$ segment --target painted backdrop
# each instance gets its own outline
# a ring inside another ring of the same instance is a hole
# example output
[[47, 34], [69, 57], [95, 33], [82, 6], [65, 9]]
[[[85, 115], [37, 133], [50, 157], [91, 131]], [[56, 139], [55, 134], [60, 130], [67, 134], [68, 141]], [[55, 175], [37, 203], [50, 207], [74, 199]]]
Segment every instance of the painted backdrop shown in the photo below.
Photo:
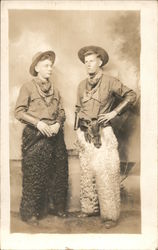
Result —
[[[29, 74], [29, 67], [32, 60], [32, 56], [37, 52], [51, 49], [55, 51], [56, 55], [56, 59], [53, 71], [52, 80], [59, 90], [62, 96], [67, 118], [65, 125], [65, 137], [67, 148], [70, 149], [74, 148], [74, 143], [76, 138], [73, 130], [74, 118], [74, 108], [76, 100], [76, 92], [79, 82], [86, 77], [84, 66], [79, 60], [76, 53], [82, 46], [91, 45], [95, 45], [103, 47], [108, 51], [110, 59], [108, 64], [103, 68], [107, 73], [118, 78], [129, 87], [135, 90], [139, 98], [140, 95], [139, 68], [140, 50], [140, 17], [139, 12], [133, 11], [70, 11], [26, 10], [11, 10], [9, 13], [9, 76], [10, 98], [10, 159], [20, 159], [21, 155], [20, 151], [21, 139], [21, 134], [23, 126], [14, 117], [14, 111], [16, 99], [18, 95], [19, 89], [23, 83], [27, 82], [31, 77]], [[132, 109], [120, 117], [117, 117], [113, 122], [114, 130], [119, 140], [120, 145], [119, 149], [122, 160], [135, 161], [139, 162], [140, 145], [139, 142], [139, 99]]]

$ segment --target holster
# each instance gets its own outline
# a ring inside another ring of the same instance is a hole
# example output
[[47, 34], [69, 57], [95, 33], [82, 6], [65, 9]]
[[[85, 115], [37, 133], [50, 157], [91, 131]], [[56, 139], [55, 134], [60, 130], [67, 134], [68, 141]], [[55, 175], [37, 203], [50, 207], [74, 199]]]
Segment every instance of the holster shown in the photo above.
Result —
[[81, 130], [82, 131], [84, 132], [85, 140], [89, 143], [93, 143], [95, 147], [99, 148], [101, 147], [101, 143], [100, 128], [99, 124], [96, 118], [92, 118], [91, 120], [86, 120], [82, 118], [83, 119], [79, 119], [79, 126]]
[[75, 117], [74, 130], [77, 130], [79, 126], [79, 121], [78, 112], [75, 112]]

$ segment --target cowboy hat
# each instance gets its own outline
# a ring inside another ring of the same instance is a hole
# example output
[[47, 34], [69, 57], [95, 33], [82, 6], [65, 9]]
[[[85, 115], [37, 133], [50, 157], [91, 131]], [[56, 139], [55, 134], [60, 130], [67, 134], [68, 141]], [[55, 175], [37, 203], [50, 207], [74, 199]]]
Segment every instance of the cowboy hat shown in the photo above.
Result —
[[35, 67], [42, 57], [46, 55], [49, 55], [51, 59], [52, 63], [53, 64], [55, 60], [55, 53], [52, 51], [46, 51], [44, 52], [39, 52], [34, 55], [32, 59], [32, 65], [31, 63], [30, 69], [29, 71], [31, 75], [36, 76], [37, 76], [37, 71], [36, 73]]
[[84, 63], [86, 62], [84, 60], [86, 55], [92, 54], [95, 53], [93, 54], [97, 54], [101, 57], [102, 63], [101, 67], [102, 66], [103, 66], [108, 62], [109, 58], [108, 54], [103, 48], [96, 46], [86, 46], [82, 48], [81, 48], [78, 53], [78, 56], [80, 60]]

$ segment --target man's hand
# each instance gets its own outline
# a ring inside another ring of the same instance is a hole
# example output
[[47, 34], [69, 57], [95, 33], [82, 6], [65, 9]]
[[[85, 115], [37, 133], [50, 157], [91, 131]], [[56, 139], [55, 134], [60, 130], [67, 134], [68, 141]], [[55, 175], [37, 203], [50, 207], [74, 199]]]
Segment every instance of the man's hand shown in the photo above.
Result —
[[117, 112], [115, 111], [110, 112], [105, 114], [100, 114], [98, 120], [99, 123], [105, 123], [106, 124], [107, 123], [117, 115]]
[[50, 128], [51, 134], [57, 134], [59, 130], [60, 126], [60, 124], [59, 123], [55, 123], [55, 124], [49, 126]]
[[45, 123], [43, 121], [39, 121], [37, 124], [37, 128], [42, 134], [48, 136], [46, 137], [51, 137], [52, 135], [50, 127]]

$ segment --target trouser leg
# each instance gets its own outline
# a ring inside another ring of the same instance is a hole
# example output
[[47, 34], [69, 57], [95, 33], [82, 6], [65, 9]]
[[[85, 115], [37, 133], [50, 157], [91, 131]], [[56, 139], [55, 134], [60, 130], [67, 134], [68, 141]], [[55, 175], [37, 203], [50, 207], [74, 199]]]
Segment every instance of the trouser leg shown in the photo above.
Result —
[[107, 219], [116, 220], [119, 218], [120, 210], [120, 188], [119, 181], [120, 181], [119, 177], [119, 173], [111, 174], [107, 171], [105, 169], [104, 174], [102, 170], [102, 174], [101, 176], [98, 172], [96, 175], [97, 189], [99, 202], [100, 208], [100, 214], [102, 218], [106, 220]]
[[116, 220], [119, 218], [120, 210], [120, 170], [119, 166], [120, 164], [119, 160], [119, 156], [117, 148], [117, 141], [113, 132], [111, 128], [106, 128], [103, 130], [102, 139], [102, 146], [99, 150], [94, 153], [94, 157], [92, 163], [95, 170], [96, 182], [97, 191], [98, 195], [100, 210], [101, 217], [106, 220]]
[[88, 214], [94, 213], [98, 213], [99, 211], [98, 200], [96, 186], [95, 178], [91, 163], [91, 159], [93, 152], [93, 148], [92, 144], [86, 142], [82, 131], [78, 130], [77, 133], [79, 145], [81, 146], [81, 149], [79, 153], [80, 165], [80, 195], [81, 211]]
[[98, 199], [97, 195], [96, 186], [95, 175], [94, 177], [92, 171], [90, 171], [85, 165], [84, 167], [82, 166], [80, 178], [80, 197], [81, 207], [81, 211], [88, 214], [98, 213], [99, 212]]
[[47, 146], [45, 149], [45, 143], [43, 143], [39, 142], [28, 150], [25, 154], [22, 161], [23, 182], [22, 195], [22, 196], [20, 208], [20, 212], [22, 219], [26, 220], [32, 217], [32, 216], [41, 217], [44, 211], [45, 202], [47, 186], [48, 182], [48, 172], [49, 166], [48, 161], [49, 161], [47, 157], [48, 150]]
[[56, 137], [55, 140], [55, 149], [53, 155], [53, 161], [51, 169], [50, 181], [51, 191], [51, 195], [50, 195], [52, 202], [53, 200], [54, 206], [56, 211], [63, 211], [66, 209], [67, 201], [68, 180], [68, 156], [65, 143], [64, 140], [64, 136], [61, 130]]

